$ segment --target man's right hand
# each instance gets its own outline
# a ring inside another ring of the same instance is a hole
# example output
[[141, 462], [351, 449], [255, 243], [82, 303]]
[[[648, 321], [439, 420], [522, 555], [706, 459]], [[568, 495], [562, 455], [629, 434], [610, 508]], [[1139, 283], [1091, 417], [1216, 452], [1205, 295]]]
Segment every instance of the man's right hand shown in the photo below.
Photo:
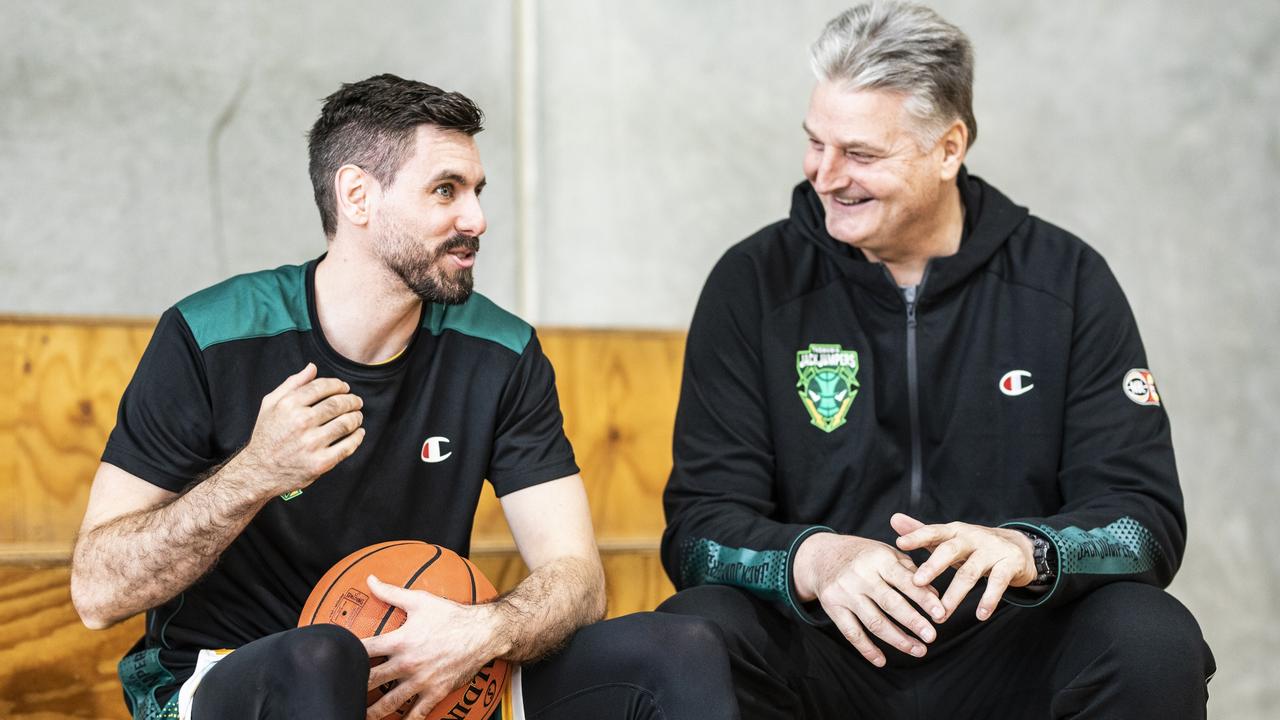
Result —
[[[816, 599], [849, 642], [874, 666], [883, 667], [886, 661], [884, 655], [866, 633], [871, 633], [905, 653], [918, 657], [925, 655], [927, 643], [937, 638], [934, 626], [916, 608], [923, 608], [939, 623], [945, 616], [945, 610], [933, 586], [916, 586], [912, 579], [917, 568], [908, 556], [890, 545], [865, 538], [829, 533], [817, 533], [805, 539], [798, 549], [793, 563], [794, 585], [800, 599], [807, 602]], [[917, 636], [908, 636], [894, 621]]]
[[265, 498], [304, 488], [352, 454], [364, 439], [362, 399], [350, 392], [349, 384], [337, 379], [316, 377], [317, 367], [310, 362], [300, 372], [287, 378], [281, 385], [263, 398], [250, 442], [236, 459], [260, 470], [256, 475], [264, 482], [261, 496]]

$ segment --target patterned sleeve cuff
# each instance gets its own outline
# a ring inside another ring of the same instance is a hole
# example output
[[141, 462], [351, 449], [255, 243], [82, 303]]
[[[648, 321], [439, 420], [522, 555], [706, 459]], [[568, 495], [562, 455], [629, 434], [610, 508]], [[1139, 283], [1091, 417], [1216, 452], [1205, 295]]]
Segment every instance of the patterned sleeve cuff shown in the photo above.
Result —
[[795, 553], [804, 540], [815, 534], [822, 532], [834, 533], [834, 529], [824, 526], [813, 526], [800, 533], [792, 543], [788, 551], [785, 569], [786, 585], [786, 596], [788, 604], [796, 616], [808, 624], [814, 626], [828, 625], [832, 622], [825, 614], [817, 603], [809, 603], [816, 608], [811, 612], [805, 608], [805, 603], [801, 602], [797, 595], [794, 582], [793, 567]]

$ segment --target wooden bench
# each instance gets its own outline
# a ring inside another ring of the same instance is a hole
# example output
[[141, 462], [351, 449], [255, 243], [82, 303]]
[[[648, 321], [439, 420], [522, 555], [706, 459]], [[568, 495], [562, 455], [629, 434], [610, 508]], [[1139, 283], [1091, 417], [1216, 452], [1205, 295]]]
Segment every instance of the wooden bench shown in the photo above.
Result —
[[[69, 601], [68, 557], [102, 447], [114, 423], [118, 401], [150, 336], [154, 319], [0, 317], [0, 555], [0, 717], [27, 720], [68, 717], [126, 718], [114, 664], [141, 632], [140, 616], [105, 631], [93, 632], [82, 627]], [[673, 591], [656, 556], [663, 523], [660, 496], [670, 464], [670, 442], [684, 346], [683, 332], [539, 329], [544, 349], [554, 364], [566, 426], [585, 479], [608, 582], [610, 616], [652, 608]], [[486, 488], [473, 531], [473, 558], [501, 590], [512, 587], [526, 574], [495, 498]]]

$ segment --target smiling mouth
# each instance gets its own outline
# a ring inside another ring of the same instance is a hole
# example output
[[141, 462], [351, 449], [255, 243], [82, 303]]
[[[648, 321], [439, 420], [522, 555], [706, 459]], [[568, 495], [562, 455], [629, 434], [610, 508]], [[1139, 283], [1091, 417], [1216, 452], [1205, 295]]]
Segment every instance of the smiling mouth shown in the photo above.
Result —
[[857, 199], [846, 199], [832, 196], [832, 200], [839, 205], [847, 207], [853, 207], [866, 204], [875, 199], [873, 197], [868, 197]]

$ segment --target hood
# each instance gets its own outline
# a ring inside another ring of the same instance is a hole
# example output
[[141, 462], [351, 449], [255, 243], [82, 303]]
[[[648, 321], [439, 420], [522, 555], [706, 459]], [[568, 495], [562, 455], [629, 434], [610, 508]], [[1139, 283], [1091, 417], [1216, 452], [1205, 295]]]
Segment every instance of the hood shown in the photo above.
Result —
[[[959, 250], [955, 255], [930, 259], [928, 263], [925, 282], [919, 297], [921, 303], [941, 295], [984, 266], [1028, 217], [1027, 209], [1017, 205], [992, 186], [962, 167], [956, 181], [966, 210], [965, 223]], [[793, 191], [790, 224], [803, 236], [836, 263], [842, 274], [877, 294], [899, 300], [901, 296], [880, 263], [869, 263], [862, 251], [831, 237], [825, 228], [825, 213], [820, 199], [808, 181], [801, 181]]]

